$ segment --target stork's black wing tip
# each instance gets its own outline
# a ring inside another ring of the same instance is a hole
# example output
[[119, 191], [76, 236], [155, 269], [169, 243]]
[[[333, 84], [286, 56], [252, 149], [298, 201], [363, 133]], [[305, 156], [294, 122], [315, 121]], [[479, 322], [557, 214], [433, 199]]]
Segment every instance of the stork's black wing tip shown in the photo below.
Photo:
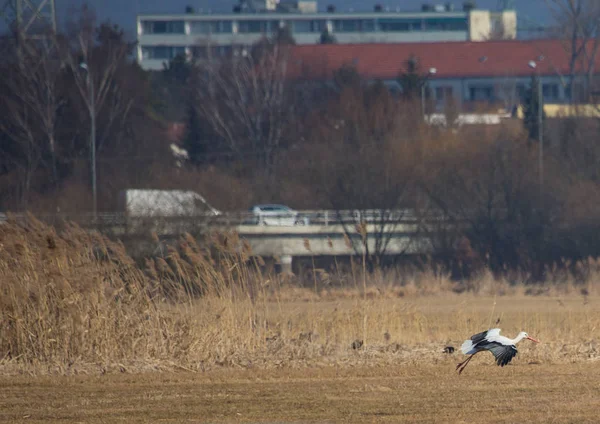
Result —
[[515, 346], [506, 346], [502, 353], [498, 354], [496, 358], [497, 365], [503, 367], [506, 365], [508, 365], [518, 352]]

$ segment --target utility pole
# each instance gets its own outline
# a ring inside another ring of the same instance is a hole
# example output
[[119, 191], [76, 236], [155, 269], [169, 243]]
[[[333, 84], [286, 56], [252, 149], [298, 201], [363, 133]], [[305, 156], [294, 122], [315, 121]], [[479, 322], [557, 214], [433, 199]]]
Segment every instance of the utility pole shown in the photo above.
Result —
[[92, 79], [88, 65], [85, 63], [81, 63], [79, 67], [86, 71], [86, 82], [90, 99], [87, 99], [87, 104], [90, 117], [90, 150], [91, 172], [92, 191], [93, 201], [93, 222], [96, 223], [97, 215], [97, 188], [96, 165], [96, 113], [95, 109], [96, 103], [93, 79]]
[[543, 165], [543, 153], [544, 143], [543, 136], [544, 138], [543, 117], [543, 98], [541, 77], [538, 71], [538, 122], [539, 144], [539, 168], [540, 176], [539, 174], [540, 182], [540, 191], [543, 191], [544, 172]]
[[428, 73], [421, 83], [421, 103], [423, 119], [426, 123], [427, 120], [426, 115], [426, 105], [425, 101], [426, 95], [425, 88], [426, 90], [426, 85], [428, 81], [431, 76], [436, 74], [437, 73], [437, 69], [433, 67], [429, 69]]
[[543, 168], [543, 142], [544, 144], [543, 135], [543, 86], [541, 80], [541, 76], [537, 67], [537, 63], [533, 60], [529, 61], [528, 66], [533, 69], [537, 76], [537, 81], [538, 85], [537, 89], [538, 93], [538, 130], [539, 152], [539, 178], [540, 192], [544, 191], [543, 190], [544, 173]]

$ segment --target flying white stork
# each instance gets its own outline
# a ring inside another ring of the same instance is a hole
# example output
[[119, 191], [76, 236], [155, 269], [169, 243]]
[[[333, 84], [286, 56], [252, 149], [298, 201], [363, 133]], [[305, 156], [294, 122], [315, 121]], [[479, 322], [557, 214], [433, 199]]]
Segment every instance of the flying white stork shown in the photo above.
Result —
[[520, 332], [516, 338], [512, 339], [499, 334], [501, 330], [497, 327], [474, 335], [468, 340], [464, 341], [461, 347], [462, 354], [471, 355], [464, 361], [457, 365], [456, 369], [460, 375], [474, 355], [482, 351], [490, 351], [495, 357], [497, 365], [502, 367], [508, 364], [518, 352], [515, 345], [521, 340], [526, 339], [539, 343], [539, 341], [531, 337], [525, 332]]

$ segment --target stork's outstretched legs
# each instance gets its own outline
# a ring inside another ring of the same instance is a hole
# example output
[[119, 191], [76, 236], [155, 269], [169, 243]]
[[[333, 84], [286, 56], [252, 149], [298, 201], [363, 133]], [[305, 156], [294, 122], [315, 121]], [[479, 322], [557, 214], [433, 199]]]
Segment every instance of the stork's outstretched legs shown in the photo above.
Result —
[[466, 360], [462, 362], [457, 365], [456, 369], [456, 371], [457, 369], [459, 376], [462, 372], [466, 367], [470, 361], [475, 355], [477, 352], [476, 353], [469, 356]]

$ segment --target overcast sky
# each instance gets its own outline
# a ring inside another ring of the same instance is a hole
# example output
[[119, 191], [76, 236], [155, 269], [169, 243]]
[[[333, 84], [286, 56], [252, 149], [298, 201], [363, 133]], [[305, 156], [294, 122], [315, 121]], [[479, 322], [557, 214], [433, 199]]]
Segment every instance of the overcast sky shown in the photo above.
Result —
[[[193, 6], [197, 11], [201, 9], [206, 10], [210, 9], [214, 12], [230, 12], [237, 1], [233, 0], [86, 0], [55, 0], [58, 14], [62, 22], [67, 14], [68, 10], [86, 3], [94, 7], [101, 21], [109, 19], [113, 22], [119, 24], [127, 30], [133, 32], [135, 25], [135, 18], [137, 13], [182, 13], [187, 5]], [[436, 4], [444, 4], [447, 0], [322, 0], [318, 2], [320, 9], [324, 9], [329, 4], [335, 5], [340, 12], [353, 7], [356, 11], [371, 11], [376, 3], [393, 8], [399, 7], [403, 10], [418, 10], [423, 3]], [[544, 0], [515, 0], [516, 7], [519, 14], [535, 22], [544, 23], [549, 19], [547, 11], [544, 5]], [[478, 0], [476, 5], [480, 8], [495, 10], [499, 0]], [[457, 9], [461, 8], [462, 0], [451, 1]]]

